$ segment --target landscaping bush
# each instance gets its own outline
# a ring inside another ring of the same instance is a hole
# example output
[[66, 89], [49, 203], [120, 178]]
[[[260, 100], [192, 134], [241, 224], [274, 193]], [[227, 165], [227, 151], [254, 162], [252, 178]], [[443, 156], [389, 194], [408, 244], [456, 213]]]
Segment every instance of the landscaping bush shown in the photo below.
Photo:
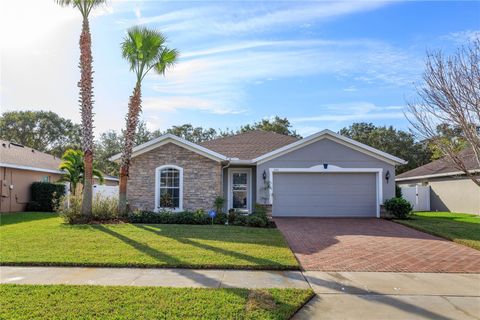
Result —
[[402, 219], [404, 219], [408, 218], [412, 210], [413, 209], [411, 205], [408, 201], [404, 199], [399, 197], [395, 197], [385, 201], [384, 206], [386, 211], [390, 214], [397, 218]]
[[31, 201], [27, 205], [27, 210], [30, 211], [53, 212], [56, 206], [59, 202], [61, 198], [65, 196], [66, 188], [64, 184], [60, 184], [45, 182], [33, 182], [30, 188], [31, 190]]
[[81, 213], [82, 200], [82, 196], [69, 196], [61, 199], [59, 205], [56, 210], [63, 219], [69, 224], [86, 223], [95, 221], [98, 222], [110, 222], [119, 220], [118, 203], [118, 199], [114, 197], [110, 197], [98, 196], [94, 197], [92, 204], [92, 216], [90, 217], [91, 221], [87, 221]]
[[248, 219], [247, 215], [244, 215], [236, 213], [234, 218], [232, 224], [238, 226], [246, 226], [247, 224], [247, 219]]
[[[132, 223], [140, 223], [163, 224], [186, 224], [201, 225], [212, 224], [212, 220], [208, 214], [203, 210], [198, 210], [194, 212], [185, 211], [181, 212], [160, 211], [162, 212], [141, 211], [137, 211], [133, 212], [128, 215], [128, 221]], [[225, 224], [226, 220], [226, 215], [222, 213], [216, 216], [213, 221], [214, 224]]]
[[222, 212], [217, 212], [217, 214], [215, 218], [214, 219], [214, 224], [218, 224], [223, 225], [227, 223], [227, 214], [226, 214]]
[[217, 213], [217, 214], [222, 213], [223, 213], [223, 206], [224, 208], [225, 199], [223, 197], [219, 196], [215, 198], [214, 202], [214, 206]]
[[252, 214], [248, 216], [247, 217], [247, 225], [251, 227], [266, 227], [268, 223], [268, 219], [266, 215], [258, 214]]
[[[195, 212], [183, 211], [185, 212], [176, 212], [162, 211], [157, 213], [149, 211], [136, 211], [129, 214], [127, 218], [129, 222], [134, 223], [163, 224], [184, 224], [203, 225], [212, 224], [212, 219], [204, 210], [199, 210]], [[231, 212], [228, 217], [229, 224], [239, 226], [264, 227], [270, 226], [266, 213], [261, 212], [255, 212], [250, 215], [245, 214], [233, 213]], [[227, 215], [224, 213], [217, 213], [216, 217], [213, 220], [213, 224], [224, 225], [227, 221]]]
[[229, 224], [233, 224], [235, 220], [238, 215], [238, 214], [234, 209], [230, 209], [228, 212], [228, 222]]

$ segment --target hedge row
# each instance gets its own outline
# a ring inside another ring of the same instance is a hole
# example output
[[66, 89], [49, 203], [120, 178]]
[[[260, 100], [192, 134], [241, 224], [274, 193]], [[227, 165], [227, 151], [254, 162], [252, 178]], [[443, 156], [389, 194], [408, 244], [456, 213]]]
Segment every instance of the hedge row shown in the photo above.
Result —
[[61, 198], [65, 196], [66, 192], [66, 188], [64, 184], [60, 184], [45, 182], [33, 182], [30, 188], [31, 190], [31, 201], [27, 205], [27, 210], [30, 211], [53, 212], [55, 209], [56, 204], [58, 204]]
[[217, 224], [222, 225], [226, 224], [227, 219], [229, 224], [238, 226], [261, 227], [271, 227], [271, 224], [265, 212], [255, 212], [249, 215], [240, 214], [233, 212], [229, 213], [228, 215], [224, 213], [218, 213], [213, 220], [204, 210], [198, 210], [194, 212], [185, 211], [183, 212], [175, 212], [163, 211], [159, 212], [143, 211], [136, 211], [129, 214], [127, 218], [128, 222], [133, 223], [165, 224], [191, 224], [198, 225]]

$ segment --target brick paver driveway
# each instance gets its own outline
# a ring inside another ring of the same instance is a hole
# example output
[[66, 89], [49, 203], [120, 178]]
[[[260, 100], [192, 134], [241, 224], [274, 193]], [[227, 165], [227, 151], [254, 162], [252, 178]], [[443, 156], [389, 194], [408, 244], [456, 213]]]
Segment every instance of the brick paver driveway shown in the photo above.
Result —
[[480, 251], [467, 247], [388, 221], [380, 219], [318, 218], [276, 218], [275, 222], [284, 235], [304, 270], [335, 271], [366, 271], [389, 272], [443, 272], [476, 273], [480, 272]]

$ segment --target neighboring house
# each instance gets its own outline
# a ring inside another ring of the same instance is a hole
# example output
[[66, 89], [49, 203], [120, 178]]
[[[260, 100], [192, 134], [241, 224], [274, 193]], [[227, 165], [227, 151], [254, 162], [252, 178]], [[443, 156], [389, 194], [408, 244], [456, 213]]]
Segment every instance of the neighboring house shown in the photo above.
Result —
[[[212, 208], [216, 196], [223, 196], [226, 200], [225, 209], [232, 209], [251, 213], [255, 203], [272, 205], [273, 216], [286, 216], [355, 217], [360, 216], [379, 217], [382, 201], [395, 196], [395, 165], [404, 164], [403, 160], [325, 129], [306, 138], [300, 139], [271, 132], [253, 131], [196, 144], [170, 134], [164, 135], [134, 148], [132, 157], [127, 196], [131, 208], [157, 211], [172, 206], [176, 211]], [[116, 154], [110, 160], [119, 161], [121, 156]]]
[[[412, 186], [419, 185], [430, 186], [430, 209], [433, 211], [446, 211], [466, 213], [480, 214], [480, 187], [478, 186], [462, 172], [455, 168], [448, 159], [443, 158], [398, 175], [396, 181], [399, 186]], [[467, 168], [473, 173], [480, 174], [480, 167], [472, 150], [467, 149], [460, 154]]]
[[[61, 161], [58, 157], [18, 144], [0, 139], [0, 212], [13, 212], [24, 211], [28, 202], [30, 201], [30, 187], [33, 182], [43, 181], [44, 182], [57, 182], [60, 178], [63, 172], [58, 169]], [[107, 176], [105, 179], [105, 185], [118, 185], [118, 178]]]

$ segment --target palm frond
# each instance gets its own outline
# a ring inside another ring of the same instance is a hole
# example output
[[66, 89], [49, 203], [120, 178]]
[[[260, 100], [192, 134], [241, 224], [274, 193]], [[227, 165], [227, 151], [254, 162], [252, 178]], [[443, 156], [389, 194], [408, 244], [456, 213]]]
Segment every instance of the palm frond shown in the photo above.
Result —
[[104, 177], [103, 173], [99, 170], [97, 169], [93, 169], [93, 176], [98, 178], [99, 181], [101, 185], [102, 184], [104, 183]]
[[[125, 38], [121, 45], [122, 51], [122, 57], [129, 62], [131, 70], [137, 74], [137, 78], [140, 82], [148, 71], [155, 67], [158, 63], [165, 49], [166, 36], [161, 33], [161, 32], [144, 27], [134, 26], [128, 30]], [[179, 54], [174, 50], [169, 50], [171, 54], [164, 57], [169, 58], [174, 57], [174, 53]], [[167, 63], [165, 69], [171, 64]]]
[[154, 67], [156, 72], [160, 74], [164, 75], [166, 71], [167, 70], [172, 67], [173, 67], [177, 60], [178, 60], [179, 54], [178, 50], [165, 47], [159, 56], [158, 61], [155, 65]]

